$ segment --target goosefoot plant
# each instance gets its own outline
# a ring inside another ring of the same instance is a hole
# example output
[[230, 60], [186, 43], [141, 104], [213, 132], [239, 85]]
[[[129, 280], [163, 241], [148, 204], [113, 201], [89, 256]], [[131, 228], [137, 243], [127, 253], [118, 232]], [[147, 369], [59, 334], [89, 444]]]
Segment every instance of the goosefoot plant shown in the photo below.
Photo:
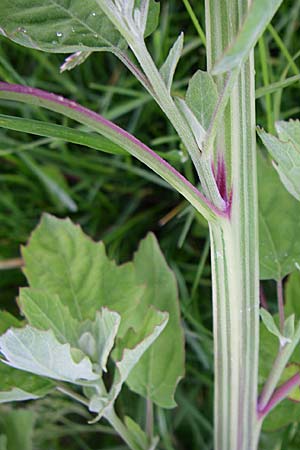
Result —
[[[1, 0], [0, 25], [3, 35], [22, 45], [48, 52], [72, 53], [60, 69], [70, 70], [96, 51], [109, 51], [116, 55], [141, 83], [168, 117], [189, 154], [202, 187], [194, 186], [167, 162], [133, 136], [94, 112], [60, 96], [29, 87], [0, 83], [0, 98], [23, 102], [52, 110], [83, 124], [105, 137], [104, 141], [81, 131], [35, 121], [0, 115], [0, 125], [9, 129], [45, 136], [57, 137], [114, 153], [125, 150], [152, 169], [187, 199], [208, 222], [210, 231], [212, 264], [215, 368], [214, 450], [257, 450], [262, 422], [272, 409], [291, 394], [300, 381], [299, 369], [285, 367], [291, 359], [295, 361], [295, 351], [300, 339], [300, 322], [295, 326], [295, 310], [286, 308], [291, 314], [285, 319], [282, 286], [283, 277], [300, 267], [299, 241], [289, 242], [297, 233], [295, 211], [300, 211], [297, 202], [278, 183], [276, 172], [262, 159], [258, 168], [262, 171], [260, 197], [260, 241], [259, 234], [255, 124], [255, 94], [253, 48], [283, 0], [206, 0], [205, 5], [207, 52], [207, 72], [197, 71], [190, 80], [185, 98], [173, 98], [172, 93], [173, 77], [183, 49], [183, 33], [179, 35], [162, 67], [157, 68], [145, 44], [145, 38], [155, 30], [159, 13], [159, 4], [151, 0], [59, 0], [51, 2], [43, 0]], [[163, 330], [167, 321], [166, 313], [149, 309], [146, 323], [139, 321], [141, 315], [132, 315], [136, 321], [134, 334], [127, 322], [128, 311], [118, 301], [99, 303], [98, 297], [92, 298], [90, 292], [80, 293], [80, 283], [84, 273], [88, 278], [95, 259], [83, 260], [85, 266], [75, 265], [77, 273], [69, 272], [74, 285], [69, 285], [65, 300], [59, 298], [60, 279], [52, 270], [56, 263], [49, 243], [44, 246], [50, 251], [41, 253], [47, 261], [45, 272], [39, 265], [37, 238], [47, 241], [48, 233], [60, 242], [60, 247], [69, 246], [70, 255], [89, 254], [79, 237], [73, 240], [73, 234], [81, 233], [68, 222], [61, 223], [54, 218], [46, 217], [24, 253], [27, 274], [31, 288], [22, 291], [19, 304], [29, 323], [25, 328], [10, 328], [0, 339], [0, 348], [4, 363], [17, 369], [15, 386], [10, 385], [3, 395], [6, 400], [20, 400], [42, 395], [39, 391], [18, 387], [20, 369], [40, 376], [35, 381], [41, 383], [41, 376], [62, 382], [57, 389], [86, 404], [91, 411], [108, 419], [132, 449], [155, 448], [156, 440], [149, 441], [141, 429], [129, 418], [124, 425], [116, 416], [112, 405], [129, 373], [128, 384], [133, 390], [159, 403], [159, 399], [150, 395], [151, 391], [141, 388], [147, 378], [144, 365], [138, 377], [133, 366]], [[300, 127], [298, 122], [279, 122], [278, 127], [279, 139], [260, 130], [260, 135], [275, 162], [275, 166], [287, 190], [299, 200], [299, 181]], [[259, 338], [259, 246], [261, 250], [260, 263], [262, 279], [276, 279], [278, 288], [279, 325], [267, 311], [262, 309], [262, 335], [267, 341], [266, 328], [279, 339], [279, 350], [276, 357], [276, 345], [271, 357], [275, 362], [267, 375], [263, 369], [262, 380], [258, 380]], [[117, 335], [120, 339], [112, 355], [115, 366], [115, 375], [109, 393], [100, 379]], [[170, 397], [182, 372], [176, 371], [171, 391], [167, 395], [163, 384], [158, 393], [167, 399], [162, 406], [173, 406]], [[286, 224], [288, 239], [282, 240], [274, 226], [275, 216]], [[80, 385], [84, 390], [82, 396], [66, 387], [64, 382]], [[56, 314], [51, 324], [43, 315], [43, 308], [49, 309], [49, 316]], [[40, 387], [43, 392], [53, 386], [53, 381], [46, 381]], [[173, 306], [158, 305], [159, 310], [171, 312]], [[6, 328], [17, 326], [10, 317]], [[154, 393], [158, 388], [155, 379], [152, 385]], [[259, 393], [258, 382], [265, 381]], [[155, 302], [148, 297], [147, 306]], [[51, 350], [45, 359], [45, 348]], [[277, 209], [286, 208], [286, 215]], [[9, 369], [2, 363], [2, 372]], [[53, 353], [56, 358], [48, 365]]]

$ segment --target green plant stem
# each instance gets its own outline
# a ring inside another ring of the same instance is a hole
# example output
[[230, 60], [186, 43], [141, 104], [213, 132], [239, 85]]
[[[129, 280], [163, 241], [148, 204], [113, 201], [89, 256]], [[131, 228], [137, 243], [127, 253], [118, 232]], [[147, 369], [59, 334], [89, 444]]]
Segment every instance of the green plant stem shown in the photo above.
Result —
[[123, 148], [157, 173], [179, 192], [181, 192], [194, 207], [208, 220], [215, 220], [217, 215], [226, 215], [226, 211], [218, 210], [213, 204], [208, 202], [200, 192], [169, 164], [165, 161], [149, 148], [127, 132], [96, 113], [62, 97], [43, 91], [18, 85], [12, 85], [0, 82], [0, 98], [18, 101], [46, 108], [64, 115], [73, 119], [84, 125], [86, 125], [104, 136], [119, 147]]
[[[212, 254], [213, 304], [215, 355], [215, 450], [256, 450], [258, 442], [260, 424], [257, 419], [256, 409], [257, 403], [258, 354], [259, 344], [258, 326], [259, 322], [258, 225], [256, 163], [254, 66], [252, 52], [250, 57], [242, 67], [239, 77], [230, 96], [228, 105], [216, 136], [217, 142], [216, 147], [224, 150], [224, 158], [227, 164], [227, 180], [233, 191], [231, 217], [219, 225], [210, 225], [210, 231]], [[248, 8], [248, 0], [206, 0], [206, 18], [208, 63], [208, 70], [221, 58], [222, 54], [237, 33]], [[225, 76], [219, 75], [216, 81], [220, 87], [224, 85]]]
[[116, 27], [125, 39], [139, 63], [144, 73], [152, 88], [152, 95], [162, 110], [166, 115], [174, 127], [190, 155], [202, 185], [203, 192], [212, 203], [218, 208], [222, 210], [225, 206], [224, 202], [219, 192], [213, 173], [211, 165], [211, 158], [201, 157], [201, 150], [198, 145], [190, 126], [177, 107], [154, 62], [145, 44], [144, 38], [140, 34], [138, 30], [134, 30], [126, 25], [122, 19], [118, 19], [108, 4], [103, 0], [96, 0], [100, 7]]
[[135, 441], [132, 437], [130, 432], [129, 431], [120, 419], [115, 412], [113, 408], [110, 409], [110, 410], [106, 412], [105, 417], [112, 427], [116, 430], [119, 435], [124, 441], [128, 446], [130, 449], [135, 450], [143, 450]]
[[153, 429], [154, 419], [153, 406], [153, 402], [149, 399], [147, 397], [146, 402], [146, 432], [151, 442], [153, 438]]
[[271, 370], [268, 378], [264, 386], [260, 395], [258, 404], [260, 410], [265, 409], [273, 394], [284, 370], [294, 351], [300, 340], [300, 322], [295, 331], [295, 333], [291, 343], [286, 344], [280, 348]]

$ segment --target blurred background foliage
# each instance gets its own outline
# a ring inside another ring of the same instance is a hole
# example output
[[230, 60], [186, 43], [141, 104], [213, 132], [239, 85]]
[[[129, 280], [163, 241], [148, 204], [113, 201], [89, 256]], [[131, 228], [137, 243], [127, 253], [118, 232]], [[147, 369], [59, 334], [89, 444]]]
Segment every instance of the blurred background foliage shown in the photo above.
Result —
[[[121, 262], [130, 259], [140, 240], [151, 230], [156, 234], [170, 266], [175, 272], [179, 286], [182, 316], [187, 348], [186, 375], [177, 392], [178, 407], [170, 412], [155, 408], [155, 430], [161, 436], [160, 449], [212, 450], [213, 384], [213, 356], [211, 294], [208, 228], [203, 219], [176, 193], [154, 174], [130, 156], [113, 156], [51, 138], [40, 138], [0, 128], [0, 308], [18, 314], [16, 299], [19, 287], [26, 284], [20, 268], [20, 245], [25, 244], [44, 211], [62, 217], [69, 216], [96, 240], [104, 240], [110, 256]], [[179, 169], [190, 181], [195, 182], [194, 171], [174, 131], [151, 98], [116, 58], [109, 54], [95, 53], [81, 66], [70, 72], [58, 73], [65, 56], [43, 53], [18, 46], [0, 37], [0, 80], [49, 90], [75, 100], [121, 125], [161, 154]], [[50, 398], [33, 403], [0, 407], [0, 450], [7, 439], [8, 449], [39, 450], [120, 449], [125, 447], [106, 424], [88, 425], [89, 415], [82, 407], [53, 394]], [[273, 133], [275, 120], [299, 117], [299, 73], [300, 0], [286, 0], [256, 47], [257, 124]], [[170, 0], [161, 2], [161, 16], [159, 28], [147, 41], [157, 65], [161, 65], [180, 30], [185, 32], [184, 54], [176, 73], [174, 95], [183, 95], [190, 77], [199, 68], [205, 70], [204, 14], [204, 1]], [[292, 422], [262, 433], [261, 450], [291, 450], [300, 448], [300, 413], [293, 415]], [[79, 126], [51, 112], [26, 105], [0, 101], [0, 113], [44, 120], [70, 126]], [[145, 403], [125, 389], [117, 408], [131, 415], [143, 425], [145, 420]], [[276, 311], [275, 282], [265, 281], [263, 287], [271, 310]]]

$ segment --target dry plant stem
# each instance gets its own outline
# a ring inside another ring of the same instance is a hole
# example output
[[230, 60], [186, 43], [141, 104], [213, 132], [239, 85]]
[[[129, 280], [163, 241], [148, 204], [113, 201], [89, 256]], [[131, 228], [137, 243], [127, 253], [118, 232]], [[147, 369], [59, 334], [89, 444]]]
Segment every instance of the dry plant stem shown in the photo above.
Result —
[[[252, 53], [242, 69], [230, 96], [223, 120], [216, 135], [215, 154], [223, 153], [227, 168], [227, 179], [233, 193], [231, 215], [230, 219], [225, 219], [218, 225], [210, 225], [212, 252], [213, 299], [215, 356], [215, 450], [257, 450], [260, 424], [256, 417], [259, 337], [258, 328], [259, 321], [258, 226], [256, 164], [254, 66]], [[248, 7], [248, 0], [206, 0], [206, 20], [208, 63], [209, 71], [219, 59], [237, 32]], [[216, 80], [220, 89], [224, 86], [225, 76], [218, 76]]]

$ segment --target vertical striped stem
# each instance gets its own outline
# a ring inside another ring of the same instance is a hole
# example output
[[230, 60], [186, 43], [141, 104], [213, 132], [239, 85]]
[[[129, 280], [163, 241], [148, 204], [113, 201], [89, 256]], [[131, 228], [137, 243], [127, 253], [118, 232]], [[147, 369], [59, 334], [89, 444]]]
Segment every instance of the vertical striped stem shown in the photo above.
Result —
[[[258, 330], [259, 317], [258, 228], [255, 129], [255, 103], [253, 54], [244, 65], [229, 100], [222, 125], [218, 131], [215, 146], [215, 154], [224, 153], [227, 169], [227, 177], [233, 192], [231, 216], [220, 224], [210, 226], [212, 249], [213, 295], [215, 352], [215, 450], [256, 450], [258, 444], [259, 424], [257, 417], [257, 388], [259, 337]], [[246, 0], [206, 0], [206, 19], [208, 62], [208, 70], [215, 64], [236, 34], [250, 2]], [[224, 76], [219, 76], [216, 80], [220, 89], [224, 82]]]

